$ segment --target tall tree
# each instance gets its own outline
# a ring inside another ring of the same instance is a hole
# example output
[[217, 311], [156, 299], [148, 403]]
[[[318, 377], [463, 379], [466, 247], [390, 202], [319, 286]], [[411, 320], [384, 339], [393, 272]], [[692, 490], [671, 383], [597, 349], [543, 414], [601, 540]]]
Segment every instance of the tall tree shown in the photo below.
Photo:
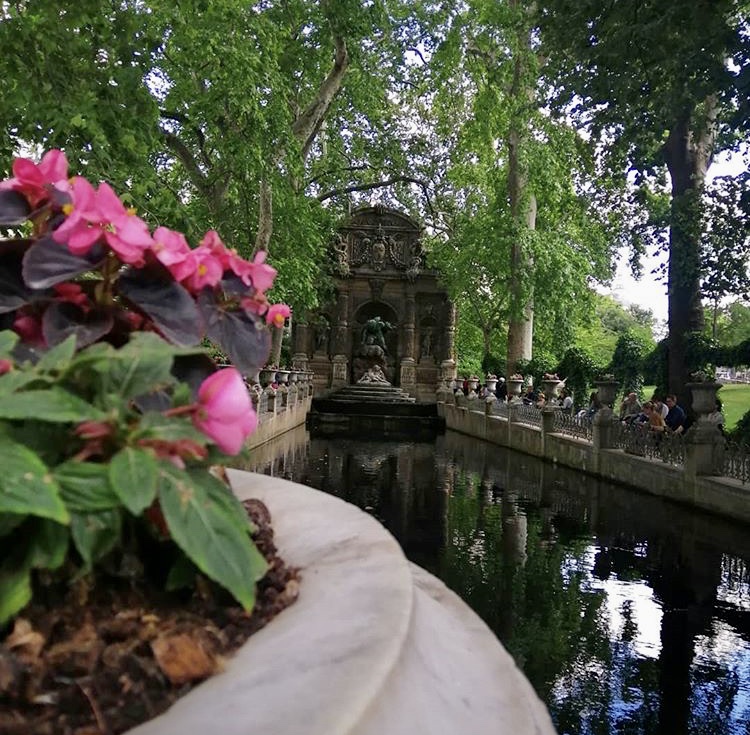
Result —
[[[74, 167], [85, 161], [87, 170], [127, 190], [152, 221], [184, 229], [196, 237], [209, 227], [217, 228], [228, 242], [245, 251], [271, 247], [279, 271], [278, 291], [294, 305], [314, 301], [322, 250], [329, 236], [335, 211], [318, 200], [328, 161], [358, 127], [384, 128], [394, 115], [387, 96], [393, 69], [401, 63], [401, 42], [392, 28], [392, 13], [402, 12], [399, 0], [362, 4], [354, 0], [247, 3], [243, 0], [122, 0], [89, 0], [63, 5], [47, 0], [3, 4], [0, 10], [0, 94], [5, 102], [0, 113], [0, 152], [9, 164], [11, 152], [31, 146], [64, 148]], [[352, 91], [344, 98], [345, 83], [352, 80]]]
[[670, 180], [668, 284], [669, 306], [669, 387], [681, 395], [690, 370], [686, 353], [690, 333], [701, 330], [703, 319], [700, 294], [701, 263], [700, 248], [702, 195], [707, 171], [716, 151], [733, 144], [733, 136], [743, 122], [737, 117], [738, 105], [747, 105], [748, 45], [748, 7], [742, 0], [703, 0], [687, 3], [667, 3], [656, 0], [623, 0], [611, 4], [594, 0], [542, 0], [541, 36], [549, 61], [548, 70], [555, 87], [555, 102], [569, 112], [606, 150], [610, 166], [647, 175], [666, 167]]
[[438, 190], [450, 193], [444, 212], [445, 237], [436, 239], [432, 257], [444, 272], [454, 274], [448, 283], [466, 318], [475, 319], [485, 336], [487, 358], [492, 340], [504, 340], [499, 330], [507, 330], [507, 371], [515, 373], [517, 361], [532, 356], [532, 331], [536, 346], [561, 356], [570, 341], [576, 312], [584, 309], [589, 296], [589, 278], [606, 280], [612, 260], [606, 218], [592, 206], [592, 163], [586, 143], [564, 122], [542, 111], [538, 91], [539, 58], [533, 46], [533, 4], [519, 0], [506, 5], [488, 0], [473, 0], [448, 10], [441, 23], [432, 28], [437, 39], [430, 60], [430, 102], [436, 140], [432, 150], [441, 153], [443, 170], [437, 172]]

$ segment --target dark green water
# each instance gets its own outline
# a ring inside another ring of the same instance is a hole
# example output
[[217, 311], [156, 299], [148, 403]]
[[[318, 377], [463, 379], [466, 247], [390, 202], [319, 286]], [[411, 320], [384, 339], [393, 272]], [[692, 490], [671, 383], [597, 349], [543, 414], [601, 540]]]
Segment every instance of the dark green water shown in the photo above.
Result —
[[400, 542], [408, 557], [442, 579], [484, 619], [505, 645], [548, 706], [559, 733], [573, 735], [622, 733], [672, 735], [735, 735], [750, 733], [750, 528], [696, 512], [452, 433], [431, 443], [313, 439], [301, 428], [255, 451], [247, 468], [310, 485], [356, 504], [380, 519]]

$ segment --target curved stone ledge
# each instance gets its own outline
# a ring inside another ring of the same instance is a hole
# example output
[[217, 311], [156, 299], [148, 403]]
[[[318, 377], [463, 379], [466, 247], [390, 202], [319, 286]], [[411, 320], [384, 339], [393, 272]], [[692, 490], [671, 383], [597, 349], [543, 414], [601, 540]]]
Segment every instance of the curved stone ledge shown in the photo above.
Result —
[[272, 514], [277, 546], [287, 562], [302, 569], [300, 599], [259, 632], [229, 661], [225, 671], [202, 684], [163, 715], [131, 731], [129, 735], [202, 735], [214, 731], [223, 735], [246, 735], [251, 732], [285, 735], [403, 735], [418, 733], [474, 733], [554, 735], [554, 728], [542, 703], [489, 629], [457, 596], [430, 574], [408, 563], [394, 538], [371, 516], [332, 496], [295, 483], [246, 472], [230, 471], [231, 482], [239, 498], [257, 497], [267, 504]]

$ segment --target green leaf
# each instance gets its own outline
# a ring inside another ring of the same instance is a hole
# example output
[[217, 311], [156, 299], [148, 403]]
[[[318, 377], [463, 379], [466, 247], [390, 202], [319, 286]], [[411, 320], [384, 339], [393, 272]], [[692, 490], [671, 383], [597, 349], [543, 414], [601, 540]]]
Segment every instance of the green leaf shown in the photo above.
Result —
[[126, 447], [113, 456], [109, 468], [109, 480], [114, 491], [128, 510], [135, 516], [139, 515], [155, 500], [158, 475], [158, 464], [153, 454], [144, 450]]
[[21, 420], [33, 418], [35, 420], [54, 422], [80, 422], [86, 420], [102, 419], [103, 415], [100, 411], [90, 404], [60, 388], [55, 387], [47, 390], [32, 390], [5, 395], [0, 403], [0, 418]]
[[61, 498], [59, 486], [37, 455], [25, 446], [6, 440], [0, 446], [0, 513], [26, 514], [49, 518], [62, 523], [69, 523], [69, 517]]
[[192, 588], [195, 584], [196, 575], [198, 570], [191, 560], [184, 554], [184, 553], [180, 553], [177, 559], [170, 569], [165, 585], [165, 590], [170, 591], [187, 588]]
[[168, 441], [175, 441], [183, 439], [193, 440], [202, 445], [206, 444], [206, 436], [196, 429], [191, 422], [184, 417], [166, 417], [162, 414], [155, 411], [150, 411], [142, 415], [135, 437], [153, 437]]
[[10, 330], [2, 330], [0, 333], [0, 356], [7, 357], [12, 351], [19, 339], [19, 336], [14, 332]]
[[171, 373], [173, 357], [168, 350], [169, 346], [165, 342], [166, 351], [146, 350], [140, 350], [126, 346], [115, 352], [112, 359], [108, 362], [99, 364], [99, 369], [105, 373], [109, 384], [125, 399], [131, 399], [159, 388], [168, 386], [174, 382], [174, 378]]
[[32, 597], [31, 582], [31, 575], [28, 568], [25, 567], [13, 570], [5, 569], [0, 570], [0, 627], [7, 622], [28, 604]]
[[75, 336], [71, 336], [45, 353], [39, 361], [36, 366], [38, 370], [44, 372], [52, 370], [62, 371], [66, 369], [70, 363], [75, 353], [76, 345], [76, 341]]
[[77, 512], [88, 512], [113, 509], [120, 505], [120, 500], [114, 491], [109, 481], [109, 467], [105, 464], [70, 460], [55, 468], [53, 475], [61, 489], [61, 497], [69, 510]]
[[121, 513], [117, 510], [110, 510], [87, 513], [71, 513], [71, 530], [74, 543], [84, 562], [86, 567], [90, 569], [94, 564], [113, 549], [120, 543], [121, 531]]
[[67, 527], [47, 519], [38, 519], [30, 532], [30, 542], [25, 562], [28, 567], [54, 570], [60, 567], [65, 560], [70, 533]]
[[28, 384], [35, 381], [39, 380], [39, 376], [30, 371], [13, 370], [0, 377], [0, 397], [11, 394]]
[[6, 536], [25, 520], [26, 516], [22, 514], [0, 513], [0, 537]]
[[211, 482], [195, 482], [190, 474], [165, 463], [161, 463], [158, 491], [160, 503], [171, 535], [176, 543], [203, 573], [224, 587], [249, 611], [253, 607], [255, 599], [255, 582], [266, 572], [266, 565], [255, 549], [247, 531], [242, 531], [237, 518], [226, 510], [226, 505]]

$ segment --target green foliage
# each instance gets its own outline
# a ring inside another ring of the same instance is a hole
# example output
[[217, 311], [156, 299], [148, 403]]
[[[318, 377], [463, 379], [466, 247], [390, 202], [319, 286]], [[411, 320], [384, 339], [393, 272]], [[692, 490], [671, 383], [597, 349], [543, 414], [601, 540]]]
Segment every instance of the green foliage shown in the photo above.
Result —
[[584, 348], [572, 347], [567, 350], [558, 365], [556, 371], [561, 378], [565, 380], [566, 387], [573, 392], [574, 404], [577, 409], [586, 405], [590, 387], [600, 368]]
[[[160, 539], [166, 554], [183, 554], [204, 574], [228, 590], [246, 609], [253, 608], [255, 581], [265, 573], [265, 562], [252, 543], [247, 516], [228, 488], [211, 475], [209, 468], [222, 458], [190, 421], [177, 397], [181, 386], [171, 372], [175, 358], [192, 351], [174, 348], [153, 334], [137, 333], [120, 349], [100, 343], [74, 353], [74, 336], [34, 364], [22, 363], [0, 378], [0, 464], [0, 555], [5, 560], [0, 568], [0, 625], [19, 612], [48, 576], [37, 576], [36, 570], [56, 571], [56, 581], [81, 572], [101, 575], [116, 567], [124, 552], [126, 526], [129, 554], [138, 538]], [[153, 387], [159, 388], [161, 410], [137, 410], [132, 399], [142, 402]], [[15, 340], [0, 332], [0, 357], [8, 353]], [[51, 452], [45, 428], [51, 426], [58, 431]]]
[[539, 386], [545, 373], [553, 373], [557, 364], [557, 358], [552, 354], [539, 349], [531, 360], [520, 360], [517, 364], [518, 372], [527, 378], [532, 377], [534, 386]]
[[654, 384], [656, 392], [664, 396], [669, 391], [668, 368], [668, 364], [667, 360], [669, 347], [667, 339], [663, 339], [643, 358], [643, 374], [647, 377], [649, 384]]
[[644, 380], [643, 361], [649, 350], [651, 340], [645, 341], [641, 335], [627, 330], [618, 340], [610, 363], [609, 370], [616, 378], [624, 395], [634, 392], [640, 395]]
[[748, 410], [737, 423], [733, 430], [728, 433], [731, 440], [750, 447], [750, 410]]

